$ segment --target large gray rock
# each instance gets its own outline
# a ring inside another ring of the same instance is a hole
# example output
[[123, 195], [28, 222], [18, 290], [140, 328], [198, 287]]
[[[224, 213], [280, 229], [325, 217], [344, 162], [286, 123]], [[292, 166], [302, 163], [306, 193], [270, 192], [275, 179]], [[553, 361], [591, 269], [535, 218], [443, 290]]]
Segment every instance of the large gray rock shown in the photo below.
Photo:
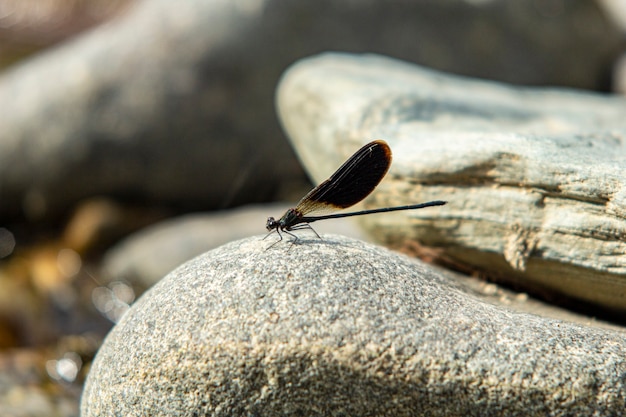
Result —
[[0, 219], [20, 214], [37, 220], [56, 214], [88, 196], [104, 195], [193, 209], [218, 208], [274, 198], [281, 185], [304, 177], [276, 122], [272, 104], [276, 83], [285, 67], [297, 59], [323, 50], [376, 51], [456, 72], [523, 83], [564, 84], [597, 89], [611, 62], [622, 49], [622, 36], [603, 15], [594, 1], [570, 1], [565, 8], [551, 8], [530, 0], [518, 0], [512, 8], [506, 0], [484, 2], [479, 6], [463, 1], [380, 2], [322, 1], [311, 2], [190, 0], [182, 2], [153, 0], [137, 2], [126, 14], [74, 40], [11, 68], [0, 76]]
[[233, 242], [198, 257], [175, 270], [145, 294], [110, 333], [94, 361], [82, 397], [81, 416], [123, 415], [302, 416], [454, 415], [473, 416], [584, 415], [595, 416], [620, 415], [626, 407], [626, 333], [583, 326], [514, 311], [485, 302], [420, 262], [349, 238], [325, 235], [322, 239], [303, 237], [297, 246], [285, 241], [269, 249], [260, 236]]
[[385, 242], [415, 240], [439, 248], [444, 259], [536, 292], [558, 293], [621, 313], [626, 312], [626, 159], [626, 98], [562, 90], [521, 88], [448, 75], [380, 56], [327, 54], [301, 61], [286, 72], [277, 92], [279, 115], [303, 162], [316, 181], [324, 179], [352, 152], [371, 139], [386, 139], [396, 156], [389, 174], [367, 202], [371, 206], [403, 205], [431, 200], [449, 200], [445, 207], [381, 216], [365, 216], [362, 221]]

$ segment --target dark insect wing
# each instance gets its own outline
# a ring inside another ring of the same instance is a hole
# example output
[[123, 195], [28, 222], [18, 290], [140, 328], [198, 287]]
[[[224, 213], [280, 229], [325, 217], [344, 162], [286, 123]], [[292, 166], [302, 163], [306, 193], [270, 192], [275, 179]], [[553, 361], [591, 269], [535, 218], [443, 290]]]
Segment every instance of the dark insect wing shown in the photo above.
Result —
[[316, 235], [320, 237], [309, 224], [324, 219], [334, 219], [369, 214], [418, 209], [444, 205], [445, 201], [430, 201], [425, 203], [340, 213], [325, 215], [307, 215], [316, 212], [321, 213], [349, 207], [361, 201], [371, 193], [386, 174], [390, 166], [392, 157], [390, 148], [384, 141], [378, 140], [369, 143], [361, 148], [353, 155], [328, 179], [313, 189], [304, 197], [300, 201], [296, 207], [290, 209], [278, 220], [272, 217], [267, 218], [266, 228], [271, 232], [276, 231], [280, 237], [279, 241], [283, 240], [281, 231], [290, 235], [297, 241], [298, 237], [289, 232], [305, 228], [311, 229]]
[[297, 205], [296, 209], [302, 216], [313, 212], [330, 211], [349, 207], [364, 199], [375, 189], [387, 172], [390, 166], [392, 157], [390, 148], [384, 141], [378, 140], [369, 143], [361, 148], [351, 157], [327, 180], [323, 182], [308, 193]]

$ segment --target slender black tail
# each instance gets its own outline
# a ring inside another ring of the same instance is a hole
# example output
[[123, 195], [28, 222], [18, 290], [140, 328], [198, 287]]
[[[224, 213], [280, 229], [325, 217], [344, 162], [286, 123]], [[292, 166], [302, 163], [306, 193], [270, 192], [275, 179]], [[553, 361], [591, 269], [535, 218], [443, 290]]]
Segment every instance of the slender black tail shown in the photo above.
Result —
[[340, 218], [361, 215], [379, 213], [406, 210], [419, 209], [428, 207], [445, 205], [448, 202], [438, 200], [412, 205], [400, 206], [366, 210], [354, 212], [342, 213], [320, 216], [308, 216], [302, 217], [298, 223], [311, 223], [319, 220], [328, 219]]

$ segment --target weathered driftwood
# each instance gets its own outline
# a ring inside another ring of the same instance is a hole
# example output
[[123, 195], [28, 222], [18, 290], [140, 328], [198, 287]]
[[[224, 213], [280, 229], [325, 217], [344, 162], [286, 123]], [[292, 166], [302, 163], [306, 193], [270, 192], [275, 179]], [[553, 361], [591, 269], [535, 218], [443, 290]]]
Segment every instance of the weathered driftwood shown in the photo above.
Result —
[[306, 166], [316, 180], [322, 180], [362, 143], [379, 138], [388, 140], [394, 152], [394, 163], [386, 179], [366, 203], [371, 206], [395, 205], [438, 199], [450, 201], [446, 207], [367, 217], [362, 220], [382, 241], [416, 240], [426, 245], [439, 247], [446, 258], [532, 290], [546, 290], [626, 313], [626, 104], [623, 98], [562, 90], [521, 88], [443, 74], [383, 57], [328, 54], [301, 61], [285, 73], [276, 96], [280, 118]]

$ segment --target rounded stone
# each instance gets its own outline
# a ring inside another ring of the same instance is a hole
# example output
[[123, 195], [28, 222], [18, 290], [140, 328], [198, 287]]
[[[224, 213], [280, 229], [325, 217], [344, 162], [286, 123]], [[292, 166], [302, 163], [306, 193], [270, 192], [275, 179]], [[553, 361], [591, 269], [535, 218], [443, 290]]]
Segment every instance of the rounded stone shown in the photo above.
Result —
[[429, 266], [399, 254], [349, 238], [324, 235], [322, 240], [302, 233], [296, 245], [286, 239], [270, 247], [276, 238], [252, 237], [225, 245], [191, 260], [168, 275], [145, 294], [111, 331], [93, 363], [82, 399], [82, 416], [121, 415], [301, 416], [454, 415], [615, 415], [625, 408], [626, 336], [618, 331], [603, 330], [517, 312], [489, 304], [468, 293]]

